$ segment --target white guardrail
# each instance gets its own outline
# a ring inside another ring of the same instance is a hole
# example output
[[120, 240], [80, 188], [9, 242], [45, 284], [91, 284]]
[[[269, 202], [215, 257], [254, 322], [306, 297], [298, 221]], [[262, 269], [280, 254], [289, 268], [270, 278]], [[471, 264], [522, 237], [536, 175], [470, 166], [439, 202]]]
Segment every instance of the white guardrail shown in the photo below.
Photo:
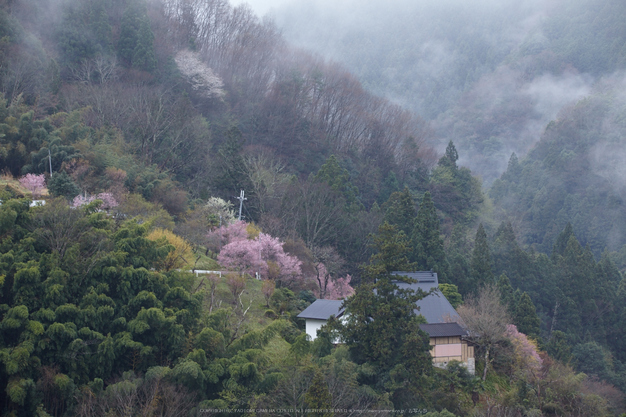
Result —
[[202, 270], [194, 270], [191, 272], [194, 272], [197, 277], [201, 274], [210, 274], [219, 275], [221, 278], [222, 276], [222, 271], [218, 271]]
[[[211, 274], [218, 275], [222, 278], [222, 273], [226, 274], [230, 271], [221, 271], [201, 270], [194, 270], [190, 272], [196, 273], [195, 274], [197, 278], [200, 274], [206, 275]], [[257, 272], [255, 273], [255, 277], [258, 281], [259, 280], [261, 279], [261, 275]]]

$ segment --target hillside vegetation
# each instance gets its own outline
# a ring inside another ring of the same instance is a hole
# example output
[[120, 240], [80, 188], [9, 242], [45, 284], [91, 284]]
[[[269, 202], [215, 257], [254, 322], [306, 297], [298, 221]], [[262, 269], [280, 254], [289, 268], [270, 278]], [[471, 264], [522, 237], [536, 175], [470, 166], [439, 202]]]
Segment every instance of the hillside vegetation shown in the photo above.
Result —
[[[507, 171], [488, 188], [461, 162], [471, 154], [465, 136], [442, 136], [442, 126], [462, 123], [461, 111], [477, 122], [471, 91], [484, 76], [493, 76], [522, 52], [509, 44], [475, 58], [476, 74], [449, 81], [453, 89], [420, 86], [418, 97], [439, 91], [441, 96], [429, 99], [442, 109], [421, 116], [371, 92], [373, 83], [332, 61], [289, 45], [272, 19], [259, 19], [246, 7], [233, 7], [225, 0], [16, 0], [0, 2], [0, 366], [0, 414], [9, 416], [190, 415], [247, 415], [246, 409], [285, 409], [284, 415], [300, 415], [303, 408], [336, 410], [326, 415], [350, 415], [356, 409], [386, 415], [391, 410], [419, 410], [431, 416], [621, 415], [626, 387], [626, 357], [622, 327], [626, 316], [626, 261], [621, 168], [623, 95], [619, 76], [590, 87], [586, 99], [564, 109], [548, 124], [532, 151], [510, 157]], [[455, 363], [445, 370], [432, 367], [427, 340], [411, 307], [420, 294], [397, 294], [387, 273], [397, 270], [432, 270], [438, 273], [443, 292], [470, 318], [500, 317], [500, 326], [491, 339], [476, 339], [477, 377]], [[568, 19], [584, 10], [581, 28], [591, 12], [611, 19], [620, 9], [586, 9], [577, 1], [565, 13], [565, 23], [549, 20], [551, 44], [563, 63], [572, 61], [595, 76], [622, 66], [618, 47], [600, 48], [606, 37], [600, 31], [593, 44], [572, 51]], [[349, 298], [347, 310], [363, 315], [360, 326], [349, 327], [334, 321], [312, 343], [296, 315], [317, 298]], [[498, 313], [481, 311], [481, 301], [488, 298]], [[607, 55], [604, 61], [578, 59], [586, 53]], [[241, 223], [234, 204], [244, 189]], [[438, 154], [432, 147], [444, 137], [446, 150]], [[379, 338], [381, 328], [388, 336], [384, 342], [358, 345]], [[348, 342], [340, 347], [331, 342], [338, 337]], [[217, 272], [196, 276], [195, 269]], [[46, 203], [31, 207], [37, 197]]]

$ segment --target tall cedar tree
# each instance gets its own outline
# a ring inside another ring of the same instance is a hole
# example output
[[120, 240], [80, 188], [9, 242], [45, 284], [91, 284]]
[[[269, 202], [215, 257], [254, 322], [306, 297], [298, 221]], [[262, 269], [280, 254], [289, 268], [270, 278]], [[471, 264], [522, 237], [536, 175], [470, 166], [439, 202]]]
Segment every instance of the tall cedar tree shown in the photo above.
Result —
[[607, 343], [612, 347], [617, 357], [623, 362], [626, 358], [626, 349], [623, 349], [624, 344], [621, 342], [625, 339], [622, 325], [624, 317], [622, 314], [626, 307], [626, 300], [624, 297], [626, 289], [626, 283], [616, 266], [611, 259], [609, 253], [605, 252], [602, 257], [596, 268], [597, 283], [597, 297], [603, 305], [604, 314], [600, 318], [602, 321], [601, 327], [605, 329], [605, 335]]
[[535, 307], [529, 295], [525, 291], [521, 296], [517, 304], [517, 307], [513, 316], [513, 321], [519, 331], [535, 339], [539, 339], [541, 321], [537, 315]]
[[426, 192], [424, 195], [414, 222], [414, 227], [412, 235], [413, 251], [412, 260], [416, 262], [420, 270], [432, 270], [438, 273], [439, 277], [442, 282], [446, 282], [449, 274], [449, 265], [445, 254], [443, 241], [440, 231], [440, 222], [435, 209], [430, 193]]
[[[381, 274], [375, 284], [364, 284], [357, 288], [357, 292], [345, 302], [346, 316], [343, 322], [333, 321], [330, 327], [338, 330], [342, 341], [348, 347], [355, 362], [372, 366], [374, 370], [369, 383], [379, 388], [392, 392], [392, 397], [406, 397], [405, 393], [410, 392], [416, 399], [419, 395], [419, 389], [421, 378], [429, 373], [432, 368], [428, 335], [421, 330], [419, 326], [424, 320], [414, 313], [415, 305], [425, 294], [409, 290], [400, 290], [393, 282], [390, 274]], [[404, 405], [393, 402], [397, 407]]]
[[362, 267], [365, 279], [371, 282], [375, 281], [379, 276], [383, 276], [394, 271], [410, 271], [416, 269], [416, 264], [408, 262], [411, 251], [410, 241], [404, 233], [396, 227], [386, 222], [378, 227], [378, 233], [372, 237], [372, 247], [376, 252], [371, 256], [369, 264]]
[[[501, 295], [501, 300], [502, 304], [506, 306], [509, 313], [513, 315], [516, 310], [517, 301], [518, 301], [514, 290], [507, 275], [503, 274], [498, 277], [496, 285]], [[519, 324], [518, 327], [519, 330]]]
[[384, 216], [384, 221], [396, 226], [408, 236], [411, 236], [414, 228], [414, 222], [417, 215], [416, 205], [408, 187], [405, 187], [403, 191], [394, 192], [383, 206]]
[[352, 184], [349, 173], [345, 168], [341, 167], [335, 155], [331, 155], [319, 169], [314, 178], [318, 182], [323, 182], [329, 185], [331, 189], [339, 194], [345, 199], [347, 208], [361, 209], [362, 206], [358, 199], [359, 193], [358, 188]]
[[105, 54], [110, 52], [111, 48], [112, 28], [109, 22], [109, 17], [104, 5], [103, 2], [96, 1], [91, 4], [90, 18], [92, 31], [100, 46], [101, 50], [100, 52]]
[[[228, 129], [224, 143], [220, 147], [218, 153], [220, 157], [219, 162], [219, 172], [216, 176], [215, 183], [221, 192], [226, 196], [237, 195], [241, 189], [249, 190], [253, 187], [247, 187], [247, 170], [242, 155], [244, 139], [240, 130], [235, 126]], [[254, 197], [247, 194], [248, 202]]]
[[328, 385], [320, 371], [318, 369], [309, 388], [305, 395], [305, 401], [309, 409], [326, 410], [323, 412], [315, 413], [315, 415], [322, 417], [331, 417], [334, 415], [330, 410], [332, 406], [332, 396], [329, 390]]
[[553, 247], [552, 253], [552, 257], [553, 261], [556, 260], [557, 255], [564, 256], [569, 240], [574, 234], [572, 225], [568, 222], [563, 231], [559, 235]]
[[446, 149], [445, 153], [440, 159], [438, 163], [441, 166], [447, 167], [451, 168], [455, 170], [458, 168], [456, 162], [458, 159], [458, 153], [455, 146], [451, 140]]
[[[401, 290], [395, 285], [389, 272], [396, 270], [412, 270], [414, 265], [409, 264], [407, 256], [410, 251], [409, 242], [403, 232], [385, 222], [379, 228], [379, 232], [373, 239], [373, 248], [375, 252], [364, 272], [369, 282], [360, 286], [354, 296], [348, 298], [344, 304], [346, 310], [345, 321], [331, 321], [330, 328], [339, 332], [340, 338], [350, 350], [352, 356], [357, 363], [370, 365], [377, 371], [373, 374], [371, 383], [392, 393], [392, 399], [397, 398], [399, 403], [394, 400], [395, 407], [404, 407], [408, 405], [401, 398], [419, 398], [419, 388], [421, 380], [432, 368], [428, 335], [418, 328], [423, 319], [414, 314], [415, 303], [426, 295], [421, 291]], [[393, 279], [399, 280], [408, 279], [394, 276]]]
[[137, 34], [137, 43], [133, 51], [132, 64], [133, 68], [149, 72], [153, 71], [156, 67], [157, 63], [154, 48], [154, 35], [150, 26], [150, 22], [146, 15], [139, 20], [139, 28]]
[[131, 67], [136, 48], [138, 44], [138, 35], [141, 23], [141, 17], [138, 5], [134, 1], [129, 3], [127, 8], [123, 15], [121, 24], [119, 37], [117, 46], [118, 54], [121, 60], [126, 66]]
[[[596, 267], [594, 257], [588, 248], [583, 248], [573, 234], [571, 234], [562, 257], [556, 254], [556, 277], [558, 289], [557, 296], [560, 301], [560, 305], [557, 320], [557, 328], [580, 338], [585, 338], [585, 331], [595, 335], [599, 330], [597, 321], [601, 314], [597, 298], [597, 285], [595, 271]], [[584, 314], [579, 313], [584, 310]]]
[[382, 181], [380, 192], [378, 196], [377, 201], [381, 204], [389, 200], [390, 196], [394, 193], [400, 191], [400, 184], [396, 175], [392, 170], [391, 170], [383, 182]]
[[475, 243], [472, 255], [471, 270], [471, 277], [474, 292], [484, 285], [493, 283], [492, 262], [492, 258], [487, 239], [487, 235], [481, 222], [477, 231], [475, 239]]
[[494, 266], [494, 275], [506, 274], [511, 281], [514, 287], [519, 287], [523, 284], [524, 280], [528, 280], [530, 262], [526, 253], [518, 245], [514, 231], [511, 224], [502, 222], [498, 228], [494, 237], [492, 251]]

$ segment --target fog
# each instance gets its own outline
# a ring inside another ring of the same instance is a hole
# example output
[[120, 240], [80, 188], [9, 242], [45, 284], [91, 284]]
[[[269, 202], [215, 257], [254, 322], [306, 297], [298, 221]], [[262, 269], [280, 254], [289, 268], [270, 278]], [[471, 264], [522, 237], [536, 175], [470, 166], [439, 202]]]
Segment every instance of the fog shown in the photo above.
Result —
[[[469, 167], [489, 184], [503, 172], [513, 151], [523, 157], [541, 137], [546, 125], [557, 116], [561, 109], [585, 97], [603, 74], [591, 74], [583, 64], [578, 69], [565, 57], [559, 55], [559, 40], [568, 26], [559, 21], [566, 0], [484, 0], [474, 1], [452, 0], [433, 1], [417, 0], [247, 0], [249, 6], [259, 14], [272, 16], [289, 43], [309, 49], [343, 64], [356, 75], [366, 88], [413, 111], [431, 122], [438, 134], [438, 142], [432, 144], [442, 151], [451, 139], [459, 150], [461, 164]], [[581, 61], [579, 54], [574, 61]]]
[[247, 4], [258, 16], [262, 17], [269, 14], [271, 15], [274, 11], [281, 9], [288, 4], [293, 2], [295, 0], [231, 0], [230, 3], [234, 6], [238, 6], [243, 4]]
[[[539, 141], [546, 125], [558, 115], [560, 110], [588, 95], [595, 83], [609, 74], [590, 73], [584, 65], [577, 67], [560, 54], [555, 39], [554, 31], [546, 30], [547, 24], [558, 19], [566, 0], [427, 0], [230, 0], [233, 5], [247, 4], [258, 16], [269, 16], [275, 21], [288, 42], [339, 62], [356, 75], [366, 89], [411, 110], [430, 122], [437, 135], [432, 145], [442, 152], [451, 139], [458, 146], [461, 164], [470, 167], [488, 185], [503, 172], [513, 151], [522, 157]], [[65, 0], [47, 0], [51, 11], [60, 11]]]

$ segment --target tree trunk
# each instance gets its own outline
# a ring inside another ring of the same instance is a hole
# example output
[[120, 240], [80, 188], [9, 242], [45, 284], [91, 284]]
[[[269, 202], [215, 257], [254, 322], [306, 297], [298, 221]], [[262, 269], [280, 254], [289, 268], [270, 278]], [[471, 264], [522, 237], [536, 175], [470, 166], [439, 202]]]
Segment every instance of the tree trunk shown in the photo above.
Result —
[[486, 379], [487, 371], [489, 363], [489, 347], [487, 347], [486, 350], [484, 358], [485, 358], [485, 364], [483, 372], [483, 379], [482, 377], [483, 383]]

